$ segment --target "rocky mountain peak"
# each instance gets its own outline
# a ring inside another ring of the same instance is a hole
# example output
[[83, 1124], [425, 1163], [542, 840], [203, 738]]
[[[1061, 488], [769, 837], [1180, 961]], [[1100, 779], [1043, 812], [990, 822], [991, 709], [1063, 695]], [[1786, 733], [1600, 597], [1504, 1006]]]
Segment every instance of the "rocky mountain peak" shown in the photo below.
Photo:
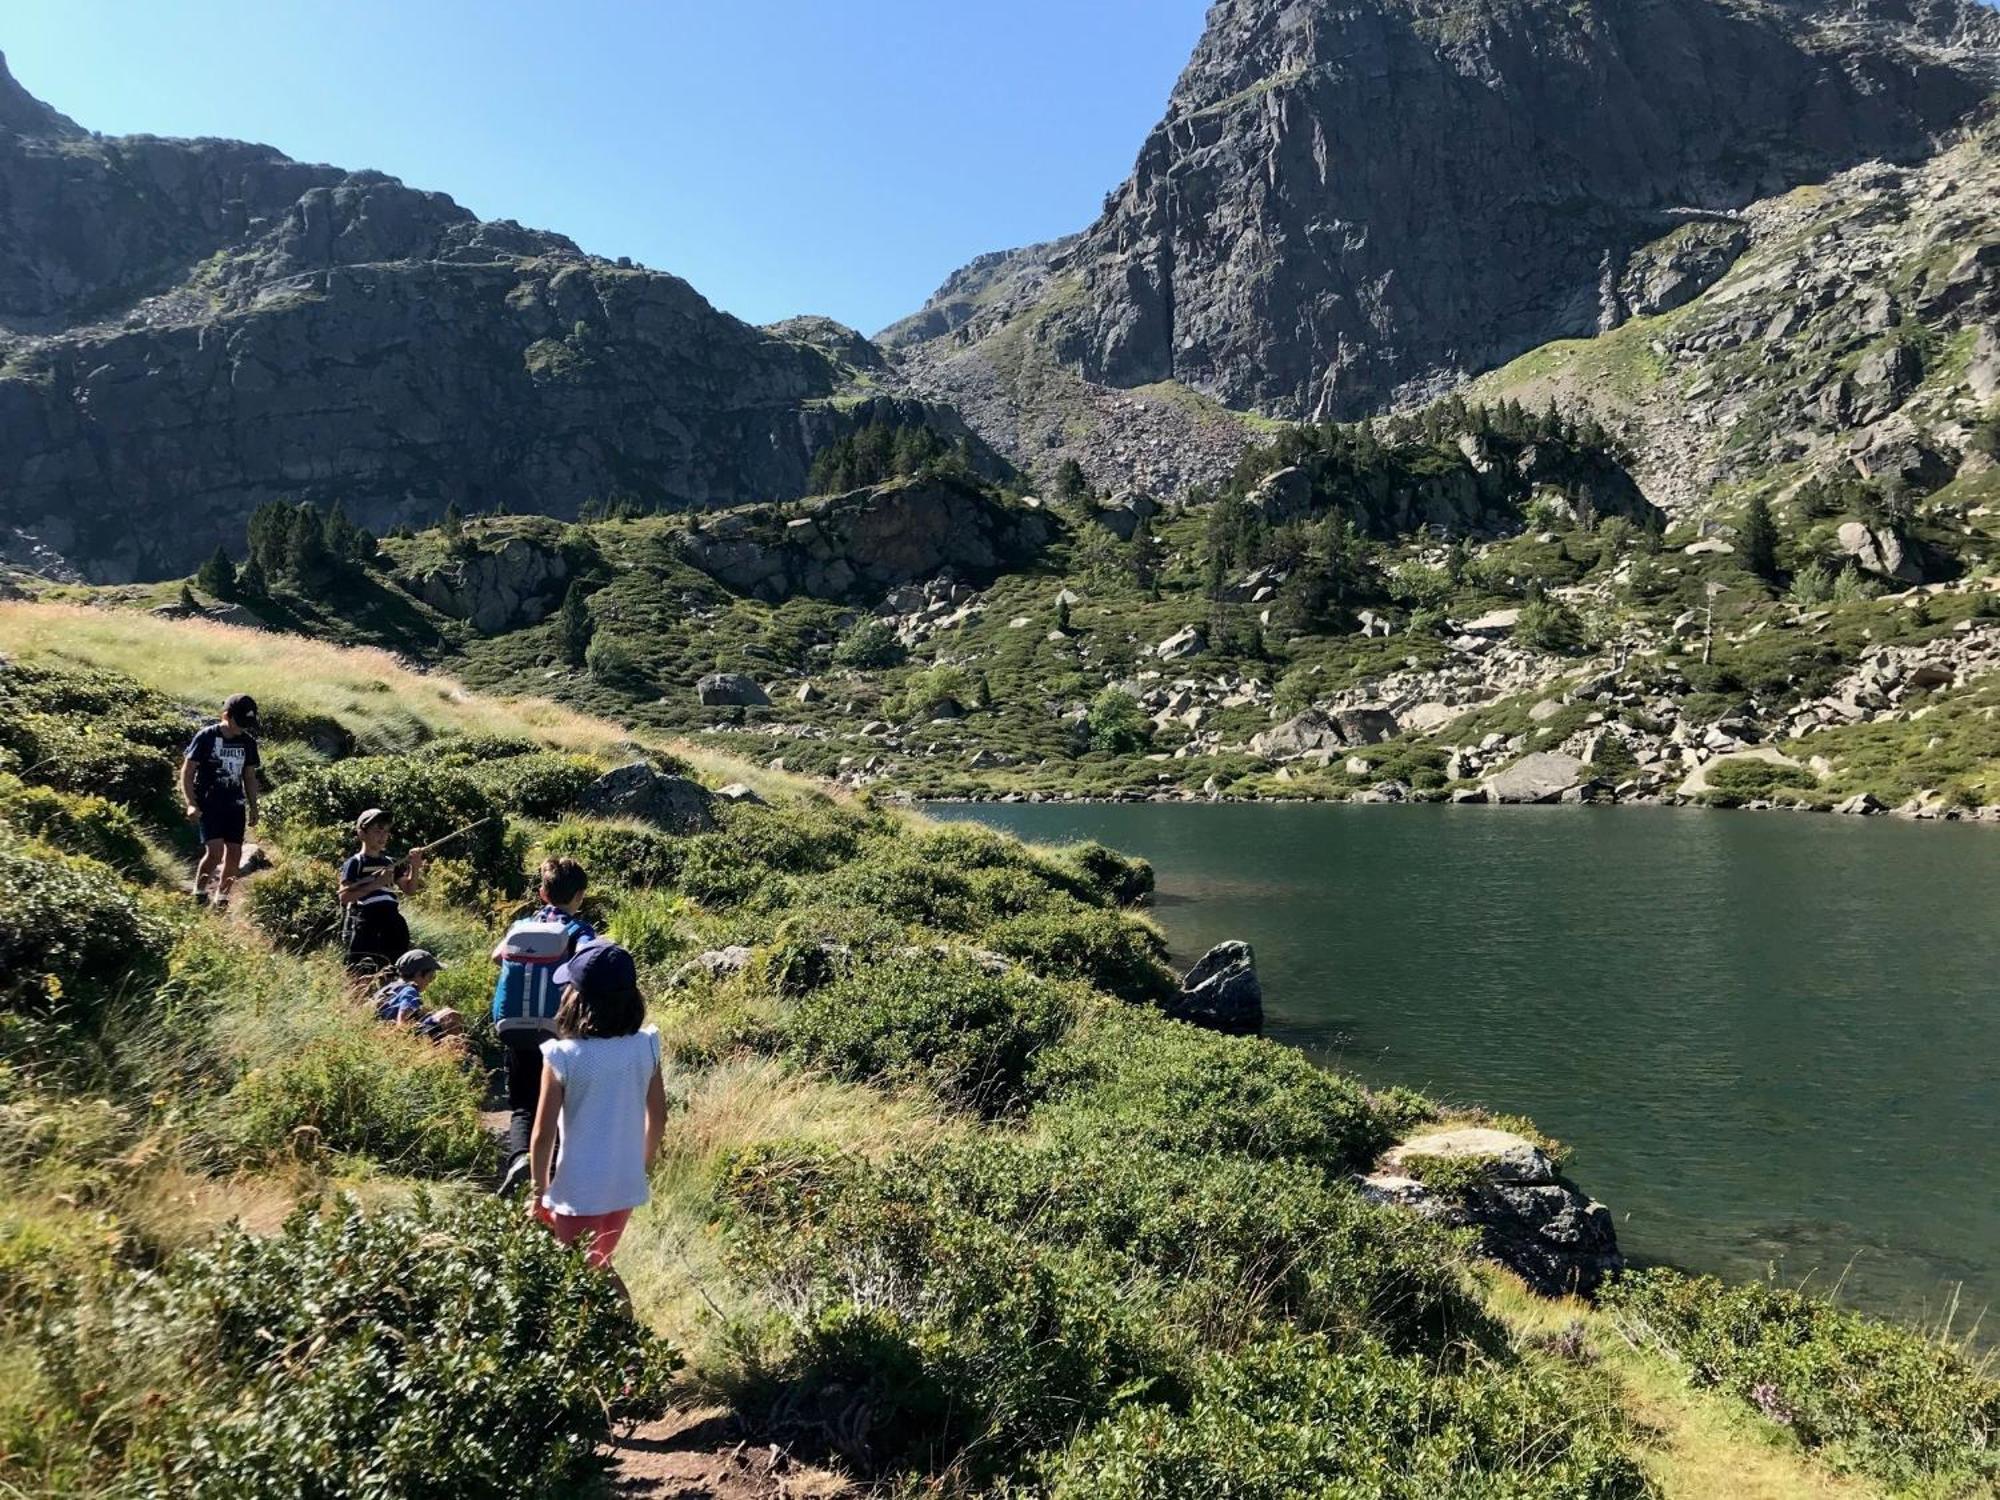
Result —
[[1431, 393], [1552, 339], [1593, 334], [1651, 306], [1620, 291], [1642, 249], [1689, 225], [1708, 238], [1700, 275], [1668, 277], [1683, 297], [1728, 269], [1731, 218], [1749, 202], [1869, 160], [1927, 157], [2000, 86], [2000, 14], [1971, 0], [1584, 0], [1220, 0], [1162, 118], [1096, 225], [1043, 258], [1027, 295], [994, 296], [996, 257], [970, 267], [980, 297], [944, 295], [897, 333], [935, 342], [910, 361], [935, 391], [974, 399], [999, 384], [1017, 399], [995, 425], [1035, 427], [1019, 396], [1051, 368], [1115, 390], [1173, 384], [1238, 408], [1286, 417], [1349, 418]]
[[0, 132], [26, 136], [57, 137], [73, 137], [87, 134], [80, 126], [31, 95], [10, 73], [4, 52], [0, 52]]

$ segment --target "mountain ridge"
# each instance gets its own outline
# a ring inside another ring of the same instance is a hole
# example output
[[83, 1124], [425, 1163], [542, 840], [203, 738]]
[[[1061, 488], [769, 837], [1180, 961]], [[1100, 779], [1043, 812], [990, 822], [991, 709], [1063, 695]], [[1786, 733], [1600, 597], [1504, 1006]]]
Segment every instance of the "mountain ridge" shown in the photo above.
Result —
[[28, 94], [0, 65], [0, 442], [18, 476], [0, 495], [0, 551], [51, 550], [100, 582], [173, 574], [240, 536], [248, 512], [272, 497], [342, 503], [359, 523], [379, 530], [434, 521], [448, 504], [573, 516], [592, 499], [682, 508], [799, 495], [817, 449], [869, 420], [920, 422], [966, 436], [953, 411], [909, 397], [888, 376], [871, 344], [826, 319], [804, 319], [760, 330], [716, 309], [679, 276], [587, 254], [566, 236], [478, 218], [444, 193], [415, 189], [386, 174], [295, 162], [271, 147], [233, 141], [93, 136]]
[[[980, 311], [902, 353], [917, 386], [977, 413], [996, 381], [1019, 413], [1036, 414], [1012, 341], [1028, 343], [1033, 367], [1116, 391], [1170, 382], [1229, 408], [1287, 419], [1348, 419], [1435, 394], [1554, 338], [1589, 335], [1653, 307], [1620, 294], [1631, 256], [1684, 221], [1714, 221], [1758, 199], [1873, 158], [1927, 157], [2000, 83], [2000, 14], [1963, 0], [1845, 6], [1657, 0], [1644, 6], [1390, 3], [1338, 8], [1312, 0], [1222, 0], [1127, 180], [1108, 197], [1105, 213]], [[1015, 457], [1059, 447], [1056, 423], [1030, 420]], [[1005, 417], [974, 422], [1004, 439]]]

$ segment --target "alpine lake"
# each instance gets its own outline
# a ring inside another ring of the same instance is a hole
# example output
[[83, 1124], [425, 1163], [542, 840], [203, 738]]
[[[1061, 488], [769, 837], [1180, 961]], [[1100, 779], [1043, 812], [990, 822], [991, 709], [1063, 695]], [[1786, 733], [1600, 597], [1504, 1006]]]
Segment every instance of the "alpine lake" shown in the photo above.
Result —
[[1416, 1086], [1444, 1100], [1526, 1115], [1576, 1149], [1566, 1171], [1612, 1210], [1627, 1257], [1743, 1279], [1767, 1276], [1836, 1293], [1847, 1305], [1965, 1333], [1991, 1308], [1981, 1343], [2000, 1333], [2000, 829], [1990, 827], [1686, 808], [1137, 804], [932, 804], [932, 817], [981, 821], [1041, 843], [1094, 839], [1153, 861], [1159, 884], [1154, 910], [1181, 966], [1225, 938], [1253, 944], [1265, 995], [1265, 1034], [1373, 1083]]

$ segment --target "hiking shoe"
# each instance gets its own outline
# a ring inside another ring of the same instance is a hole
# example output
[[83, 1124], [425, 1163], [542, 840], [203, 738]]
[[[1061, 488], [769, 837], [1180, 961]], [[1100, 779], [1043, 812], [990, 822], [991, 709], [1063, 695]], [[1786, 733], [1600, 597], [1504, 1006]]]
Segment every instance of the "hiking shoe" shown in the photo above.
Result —
[[198, 907], [206, 907], [212, 904], [209, 892], [202, 888], [195, 888], [192, 892], [193, 903]]
[[505, 1199], [510, 1199], [517, 1195], [529, 1178], [531, 1169], [531, 1158], [527, 1152], [513, 1154], [504, 1167], [495, 1190], [497, 1195]]

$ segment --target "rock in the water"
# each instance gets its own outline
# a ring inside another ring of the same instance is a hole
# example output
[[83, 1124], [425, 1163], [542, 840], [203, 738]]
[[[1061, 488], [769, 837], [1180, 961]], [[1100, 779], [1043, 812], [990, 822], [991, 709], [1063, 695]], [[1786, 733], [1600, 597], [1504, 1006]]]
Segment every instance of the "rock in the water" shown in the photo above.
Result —
[[1166, 1006], [1169, 1015], [1214, 1030], [1232, 1034], [1251, 1034], [1261, 1030], [1263, 1017], [1261, 984], [1255, 970], [1254, 955], [1249, 943], [1230, 941], [1215, 946], [1183, 976], [1181, 993]]
[[770, 700], [764, 689], [753, 679], [745, 674], [729, 672], [718, 672], [702, 676], [696, 684], [697, 700], [703, 706], [769, 706]]
[[[1624, 1265], [1610, 1212], [1556, 1172], [1544, 1151], [1516, 1133], [1482, 1128], [1465, 1128], [1432, 1133], [1406, 1141], [1385, 1155], [1376, 1172], [1358, 1180], [1363, 1194], [1371, 1200], [1402, 1207], [1455, 1227], [1475, 1227], [1479, 1233], [1482, 1253], [1514, 1270], [1537, 1293], [1547, 1296], [1590, 1293]], [[1422, 1158], [1468, 1163], [1475, 1170], [1473, 1183], [1462, 1192], [1435, 1191], [1417, 1178]]]
[[1553, 802], [1586, 779], [1583, 762], [1577, 757], [1560, 751], [1541, 751], [1527, 755], [1500, 771], [1486, 777], [1482, 785], [1492, 801], [1503, 803], [1538, 803]]
[[635, 762], [610, 771], [589, 786], [577, 799], [577, 810], [588, 816], [607, 818], [633, 818], [675, 833], [689, 834], [713, 831], [716, 826], [712, 813], [710, 794], [698, 784], [685, 778], [663, 774], [643, 762]]

